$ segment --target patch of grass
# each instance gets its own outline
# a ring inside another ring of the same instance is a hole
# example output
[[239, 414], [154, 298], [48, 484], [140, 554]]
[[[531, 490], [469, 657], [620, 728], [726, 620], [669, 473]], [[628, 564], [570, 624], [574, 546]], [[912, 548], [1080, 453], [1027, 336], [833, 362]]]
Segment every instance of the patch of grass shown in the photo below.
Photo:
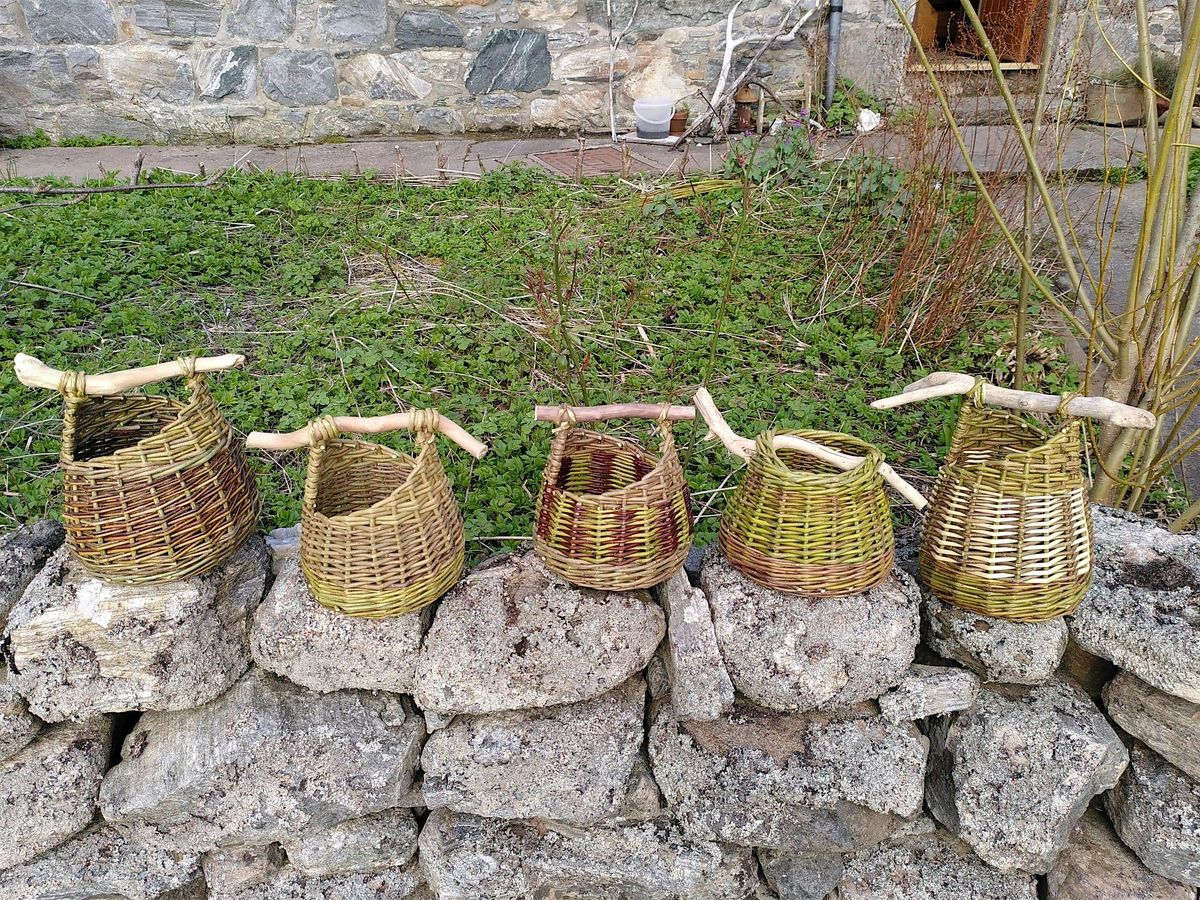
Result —
[[0, 149], [34, 149], [52, 146], [69, 147], [95, 147], [119, 145], [139, 145], [145, 142], [133, 139], [107, 134], [92, 136], [83, 135], [67, 136], [56, 142], [40, 127], [33, 134], [7, 138], [0, 138]]
[[[210, 189], [96, 195], [77, 203], [11, 212], [0, 219], [0, 359], [28, 350], [56, 367], [103, 371], [151, 363], [189, 353], [246, 352], [246, 369], [211, 378], [212, 389], [236, 429], [292, 430], [323, 413], [377, 414], [432, 404], [492, 445], [479, 463], [442, 441], [440, 447], [463, 507], [474, 558], [505, 545], [504, 536], [527, 535], [552, 428], [531, 421], [535, 402], [641, 400], [684, 401], [711, 373], [710, 388], [734, 427], [750, 436], [770, 426], [843, 430], [877, 443], [895, 466], [920, 480], [932, 476], [953, 428], [954, 403], [938, 402], [882, 413], [867, 404], [931, 368], [1003, 373], [1013, 282], [998, 275], [996, 305], [940, 350], [916, 355], [901, 340], [882, 344], [874, 332], [875, 297], [886, 292], [903, 226], [854, 225], [855, 190], [843, 171], [818, 169], [802, 186], [714, 190], [643, 206], [637, 193], [610, 180], [568, 185], [525, 168], [441, 187], [406, 186], [362, 179], [308, 180], [269, 174], [235, 174]], [[6, 363], [0, 372], [0, 527], [56, 512], [61, 403], [56, 394], [21, 387]], [[677, 431], [698, 510], [705, 509], [700, 535], [711, 538], [735, 465], [721, 447], [701, 443], [703, 429], [687, 424]], [[251, 454], [265, 498], [264, 526], [296, 522], [306, 457]], [[724, 319], [713, 336], [740, 215], [749, 215]], [[650, 439], [651, 426], [617, 428]], [[404, 448], [410, 439], [392, 434], [383, 441]]]

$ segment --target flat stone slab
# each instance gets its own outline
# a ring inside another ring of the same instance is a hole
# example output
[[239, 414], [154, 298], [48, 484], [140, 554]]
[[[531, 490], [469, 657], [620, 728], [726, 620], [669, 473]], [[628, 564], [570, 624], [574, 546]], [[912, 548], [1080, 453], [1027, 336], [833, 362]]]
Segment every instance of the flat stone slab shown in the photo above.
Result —
[[344, 691], [325, 694], [312, 693], [255, 668], [230, 691], [208, 706], [180, 712], [154, 712], [143, 715], [122, 746], [122, 761], [107, 774], [100, 794], [102, 814], [150, 845], [203, 852], [217, 847], [287, 841], [305, 830], [323, 828], [403, 803], [410, 790], [424, 732], [424, 721], [398, 695], [379, 692]]
[[589, 699], [611, 691], [647, 666], [665, 632], [664, 615], [646, 592], [608, 593], [573, 587], [548, 571], [533, 551], [501, 557], [481, 565], [441, 599], [418, 660], [414, 694], [420, 708], [438, 713], [482, 713], [553, 706]]
[[845, 597], [800, 598], [761, 587], [736, 570], [715, 545], [706, 555], [699, 580], [712, 611], [716, 634], [729, 674], [739, 692], [756, 704], [775, 710], [800, 712], [816, 708], [837, 708], [879, 696], [901, 680], [913, 660], [919, 632], [918, 589], [907, 575], [897, 570], [882, 583], [864, 595]]
[[872, 846], [888, 837], [922, 809], [927, 741], [911, 723], [892, 725], [877, 714], [873, 704], [865, 703], [837, 712], [777, 713], [740, 703], [731, 714], [713, 722], [681, 722], [666, 703], [655, 714], [649, 744], [654, 775], [671, 809], [688, 835], [701, 840], [718, 840], [749, 846], [808, 852], [840, 852]]
[[838, 900], [1037, 900], [1037, 881], [1027, 874], [998, 872], [981, 862], [966, 844], [943, 830], [934, 833], [908, 836], [887, 842], [874, 849], [855, 854], [847, 858], [845, 873], [838, 887]]
[[1106, 808], [1120, 840], [1134, 852], [1146, 867], [1162, 877], [1195, 887], [1200, 887], [1200, 785], [1144, 745], [1135, 742], [1129, 766], [1117, 787], [1106, 796]]
[[13, 606], [50, 555], [61, 545], [64, 539], [64, 530], [60, 523], [50, 520], [42, 520], [18, 528], [0, 536], [0, 624], [4, 621]]
[[966, 841], [983, 861], [1002, 872], [1023, 871], [1041, 874], [1049, 871], [1093, 797], [1115, 785], [1128, 762], [1128, 752], [1103, 715], [1079, 689], [1062, 679], [1031, 687], [984, 687], [970, 710], [934, 720], [929, 729], [930, 755], [926, 803], [935, 817]]
[[732, 708], [734, 701], [734, 687], [722, 657], [707, 599], [702, 591], [692, 586], [686, 573], [682, 570], [657, 587], [656, 592], [667, 616], [666, 661], [673, 705], [681, 719], [708, 720], [718, 717]]
[[1194, 780], [1200, 780], [1200, 706], [1156, 689], [1126, 672], [1119, 672], [1115, 679], [1106, 686], [1103, 695], [1108, 716], [1127, 732], [1141, 741]]
[[450, 725], [430, 735], [422, 754], [423, 794], [429, 808], [447, 807], [459, 812], [506, 819], [542, 818], [577, 825], [593, 824], [615, 815], [625, 800], [633, 770], [642, 745], [646, 687], [642, 677], [635, 677], [608, 694], [578, 703], [544, 709], [457, 717]]
[[424, 622], [423, 613], [378, 619], [348, 616], [320, 605], [311, 594], [296, 558], [284, 562], [273, 585], [254, 615], [251, 643], [252, 656], [258, 665], [313, 691], [326, 692], [351, 688], [411, 693]]
[[1200, 540], [1191, 535], [1174, 535], [1150, 521], [1115, 510], [1096, 508], [1093, 514], [1096, 562], [1092, 586], [1071, 620], [1072, 635], [1084, 650], [1109, 660], [1158, 689], [1194, 703], [1200, 703]]
[[422, 897], [422, 878], [416, 863], [370, 871], [327, 875], [306, 875], [289, 863], [285, 854], [270, 846], [215, 851], [205, 854], [203, 864], [208, 900], [402, 900]]
[[913, 665], [897, 686], [879, 699], [880, 709], [885, 719], [895, 724], [963, 710], [972, 706], [979, 689], [979, 678], [968, 670], [928, 665]]
[[1195, 889], [1169, 880], [1149, 871], [1117, 837], [1110, 823], [1102, 812], [1093, 807], [1082, 817], [1072, 832], [1070, 841], [1046, 877], [1047, 900], [1195, 900]]
[[0, 871], [0, 895], [7, 900], [46, 900], [48, 886], [53, 886], [53, 896], [65, 898], [120, 897], [130, 900], [156, 900], [167, 895], [173, 897], [193, 886], [203, 890], [199, 854], [149, 848], [129, 839], [114, 827], [96, 823], [76, 836], [24, 864]]
[[0, 870], [25, 863], [87, 827], [95, 816], [98, 792], [109, 757], [112, 729], [111, 718], [98, 717], [81, 723], [62, 724], [45, 730], [22, 750], [0, 764], [0, 822], [3, 826], [3, 838], [0, 842]]
[[922, 607], [923, 636], [925, 644], [943, 657], [953, 660], [974, 671], [983, 681], [1018, 684], [1040, 684], [1051, 678], [1057, 669], [1067, 647], [1068, 629], [1065, 619], [1060, 618], [1038, 623], [1022, 623], [989, 617], [943, 602], [924, 591]]
[[284, 843], [290, 865], [301, 874], [309, 876], [323, 876], [401, 868], [412, 860], [417, 850], [418, 827], [411, 809], [391, 808], [365, 816], [345, 821], [324, 829], [310, 830]]
[[675, 826], [662, 822], [584, 829], [515, 823], [437, 810], [431, 813], [421, 832], [419, 861], [430, 889], [440, 898], [460, 897], [475, 900], [524, 900], [535, 897], [636, 897], [640, 900], [741, 900], [752, 895], [758, 880], [752, 851], [688, 838]]
[[6, 629], [14, 687], [26, 698], [32, 711], [47, 722], [87, 718], [103, 712], [188, 708], [203, 705], [223, 693], [244, 673], [249, 664], [248, 617], [263, 596], [268, 559], [262, 540], [255, 537], [218, 569], [206, 575], [159, 585], [135, 586], [107, 584], [89, 575], [63, 546], [30, 583], [12, 611]]

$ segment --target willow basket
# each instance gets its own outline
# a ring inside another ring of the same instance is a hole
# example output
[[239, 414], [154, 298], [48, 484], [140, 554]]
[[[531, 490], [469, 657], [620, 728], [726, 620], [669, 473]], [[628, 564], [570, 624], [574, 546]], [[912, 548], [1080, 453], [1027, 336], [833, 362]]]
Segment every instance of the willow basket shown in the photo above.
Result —
[[1092, 571], [1092, 535], [1087, 493], [1082, 472], [1083, 431], [1079, 420], [1068, 421], [1050, 433], [1017, 415], [982, 406], [977, 388], [963, 404], [947, 459], [938, 476], [925, 519], [919, 555], [920, 576], [926, 587], [939, 599], [991, 617], [1027, 622], [1049, 620], [1075, 610], [1087, 589]]
[[661, 446], [657, 457], [633, 442], [575, 427], [559, 427], [554, 436], [537, 505], [534, 548], [550, 569], [573, 584], [603, 590], [628, 590], [653, 586], [671, 576], [682, 566], [691, 545], [692, 521], [689, 500], [670, 425], [660, 422]]
[[92, 397], [83, 394], [81, 373], [65, 373], [60, 386], [66, 401], [60, 462], [64, 477], [64, 521], [68, 545], [89, 572], [110, 583], [143, 584], [176, 580], [207, 572], [224, 562], [255, 532], [260, 500], [243, 452], [193, 364], [185, 363], [191, 396], [187, 402], [137, 393]]
[[[330, 418], [313, 422], [314, 441], [311, 452], [303, 497], [300, 564], [313, 594], [322, 605], [356, 617], [398, 616], [415, 611], [434, 602], [459, 579], [463, 568], [465, 541], [463, 522], [434, 441], [432, 426], [417, 428], [415, 457], [362, 440], [339, 438]], [[425, 421], [436, 422], [436, 412]]]
[[[863, 593], [881, 582], [891, 569], [895, 552], [890, 509], [879, 470], [883, 455], [871, 445], [844, 434], [819, 431], [799, 430], [758, 435], [745, 477], [722, 514], [718, 539], [723, 553], [738, 570], [757, 583], [784, 593], [808, 596], [849, 596]], [[774, 448], [773, 441], [779, 434], [803, 438], [843, 452], [863, 456], [865, 462], [845, 472], [800, 451]]]

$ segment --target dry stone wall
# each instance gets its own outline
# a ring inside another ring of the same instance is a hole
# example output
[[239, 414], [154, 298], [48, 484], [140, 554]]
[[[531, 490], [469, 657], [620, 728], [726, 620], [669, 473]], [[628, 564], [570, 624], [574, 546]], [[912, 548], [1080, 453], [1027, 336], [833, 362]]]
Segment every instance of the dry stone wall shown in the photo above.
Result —
[[1098, 572], [1084, 604], [1071, 618], [1020, 627], [937, 604], [911, 578], [911, 547], [886, 582], [864, 596], [834, 601], [788, 597], [751, 584], [711, 548], [654, 591], [602, 592], [568, 586], [526, 550], [479, 565], [429, 611], [388, 620], [355, 620], [319, 608], [299, 571], [294, 530], [255, 539], [216, 573], [154, 588], [115, 588], [93, 581], [69, 560], [59, 527], [43, 522], [0, 537], [0, 654], [0, 898], [102, 897], [132, 900], [522, 900], [533, 897], [697, 900], [1198, 900], [1200, 854], [1200, 541], [1117, 512], [1095, 511]]
[[[24, 134], [41, 127], [53, 136], [112, 134], [133, 139], [179, 142], [207, 140], [275, 143], [318, 140], [334, 135], [446, 134], [513, 129], [608, 130], [609, 33], [606, 0], [417, 0], [0, 0], [0, 136]], [[710, 0], [687, 4], [672, 0], [639, 1], [633, 29], [613, 57], [621, 125], [632, 123], [632, 99], [655, 93], [677, 98], [714, 84], [720, 71], [727, 5]], [[768, 53], [760, 65], [778, 90], [794, 90], [811, 80], [813, 49], [807, 40]], [[736, 34], [771, 30], [786, 7], [784, 0], [748, 0], [741, 4]], [[616, 30], [624, 29], [632, 9], [628, 0], [614, 0]]]

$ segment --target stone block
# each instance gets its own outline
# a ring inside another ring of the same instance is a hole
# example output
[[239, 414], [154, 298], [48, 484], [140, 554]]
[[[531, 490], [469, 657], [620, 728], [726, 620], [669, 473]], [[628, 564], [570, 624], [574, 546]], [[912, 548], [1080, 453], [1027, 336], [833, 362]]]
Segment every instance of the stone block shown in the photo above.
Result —
[[197, 54], [196, 75], [201, 100], [248, 100], [255, 96], [257, 85], [256, 67], [257, 51], [255, 47], [247, 45], [224, 47], [201, 51]]
[[1040, 684], [1052, 678], [1067, 647], [1068, 627], [1062, 617], [1043, 622], [1023, 623], [984, 616], [951, 604], [943, 603], [925, 592], [922, 607], [924, 641], [928, 647], [944, 657], [954, 660], [975, 672], [986, 682], [1022, 684]]
[[[0, 537], [0, 625], [4, 621], [13, 605], [50, 556], [63, 542], [64, 532], [61, 524], [52, 520], [43, 520], [20, 527]], [[20, 76], [20, 69], [14, 75]], [[0, 60], [0, 70], [4, 66]]]
[[45, 44], [111, 44], [117, 40], [117, 27], [113, 12], [106, 0], [20, 0], [26, 23], [35, 41]]
[[296, 23], [296, 0], [234, 0], [226, 16], [226, 26], [231, 35], [249, 40], [253, 43], [284, 41], [292, 32]]
[[972, 705], [979, 689], [979, 680], [972, 672], [962, 669], [914, 664], [897, 686], [879, 699], [879, 704], [882, 714], [890, 722], [910, 721], [967, 709]]
[[379, 43], [386, 33], [388, 21], [386, 0], [333, 0], [321, 4], [318, 11], [318, 23], [321, 34], [330, 41], [340, 43], [350, 43], [362, 47]]
[[431, 84], [418, 76], [395, 55], [385, 56], [374, 52], [354, 55], [341, 66], [341, 77], [344, 84], [356, 95], [368, 100], [420, 100], [429, 96], [433, 89]]
[[136, 0], [133, 6], [134, 20], [138, 27], [155, 34], [189, 38], [200, 37], [210, 37], [216, 35], [220, 27], [222, 8], [221, 0]]
[[0, 761], [8, 758], [26, 746], [41, 731], [42, 722], [30, 713], [25, 699], [19, 694], [10, 680], [7, 668], [0, 668]]
[[113, 585], [95, 579], [63, 548], [56, 552], [13, 609], [5, 632], [13, 671], [11, 681], [38, 716], [48, 721], [86, 718], [102, 712], [198, 707], [226, 691], [249, 666], [248, 618], [261, 598], [266, 576], [267, 553], [257, 536], [214, 572], [183, 581], [141, 586]]
[[128, 101], [155, 101], [167, 104], [180, 105], [193, 103], [196, 95], [194, 72], [187, 55], [178, 50], [146, 44], [142, 46], [122, 46], [105, 51], [104, 59], [108, 75], [109, 88], [113, 96]]
[[394, 44], [397, 48], [410, 49], [433, 47], [462, 47], [464, 42], [464, 30], [457, 20], [448, 14], [439, 10], [418, 8], [407, 11], [398, 18], [394, 33]]
[[507, 28], [494, 31], [479, 51], [466, 77], [466, 88], [472, 94], [481, 94], [496, 91], [528, 92], [544, 87], [550, 82], [551, 60], [545, 34], [532, 29], [512, 29]]
[[323, 104], [337, 99], [338, 95], [336, 73], [332, 56], [328, 52], [313, 50], [280, 50], [264, 58], [261, 64], [261, 73], [264, 92], [267, 97], [285, 106], [299, 107]]
[[666, 665], [671, 686], [672, 705], [680, 718], [687, 720], [704, 720], [717, 718], [731, 709], [734, 701], [734, 689], [719, 648], [709, 605], [704, 593], [691, 585], [682, 569], [655, 590], [667, 617]]
[[1121, 672], [1106, 687], [1103, 695], [1108, 716], [1128, 733], [1144, 743], [1191, 778], [1200, 782], [1200, 705], [1196, 704], [1157, 690], [1129, 673]]
[[309, 876], [324, 876], [402, 868], [412, 860], [417, 850], [418, 826], [411, 810], [404, 808], [391, 808], [380, 812], [342, 822], [326, 829], [310, 830], [284, 843], [289, 864], [299, 873]]

